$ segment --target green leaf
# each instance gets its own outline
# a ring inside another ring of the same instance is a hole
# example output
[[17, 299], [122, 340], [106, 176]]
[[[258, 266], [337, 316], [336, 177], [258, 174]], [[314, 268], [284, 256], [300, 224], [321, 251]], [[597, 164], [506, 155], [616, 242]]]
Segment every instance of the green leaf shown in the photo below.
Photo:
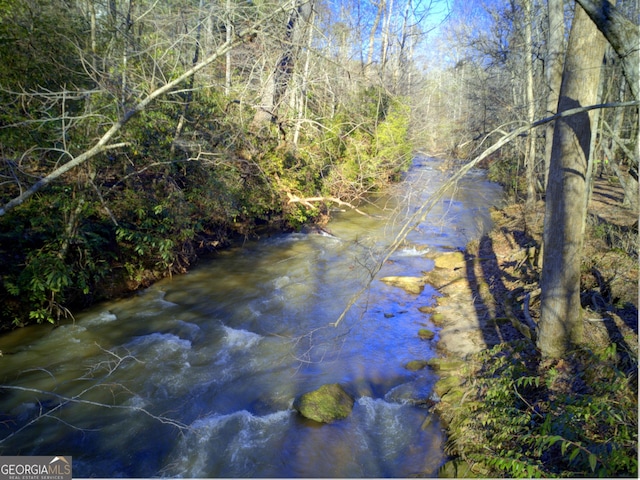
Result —
[[597, 462], [597, 458], [595, 454], [591, 453], [592, 454], [589, 454], [588, 460], [592, 471], [595, 472]]
[[569, 460], [570, 462], [574, 460], [576, 456], [580, 453], [580, 449], [577, 447], [575, 447], [572, 451], [570, 455]]

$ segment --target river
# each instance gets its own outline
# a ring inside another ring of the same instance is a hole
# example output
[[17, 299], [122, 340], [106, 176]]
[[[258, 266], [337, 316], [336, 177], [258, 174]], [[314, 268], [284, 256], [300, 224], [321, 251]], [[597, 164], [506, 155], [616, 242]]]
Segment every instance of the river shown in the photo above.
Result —
[[[75, 320], [55, 328], [43, 325], [24, 328], [0, 337], [0, 383], [6, 386], [0, 398], [0, 455], [72, 455], [74, 477], [379, 477], [434, 476], [445, 459], [441, 424], [414, 400], [430, 398], [436, 377], [428, 368], [414, 373], [404, 367], [408, 361], [435, 357], [435, 341], [419, 340], [417, 330], [433, 327], [418, 307], [432, 304], [437, 292], [427, 285], [422, 295], [412, 295], [378, 280], [385, 275], [417, 275], [434, 267], [424, 252], [461, 248], [490, 225], [487, 207], [500, 203], [501, 191], [478, 171], [467, 175], [398, 249], [337, 326], [332, 325], [352, 298], [369, 279], [381, 251], [389, 245], [402, 224], [445, 180], [436, 160], [418, 156], [405, 181], [361, 207], [369, 217], [350, 210], [336, 212], [327, 228], [333, 236], [306, 233], [276, 234], [216, 254], [186, 274], [161, 281], [133, 297], [96, 306], [75, 316]], [[294, 397], [328, 383], [340, 383], [356, 400], [349, 418], [325, 426], [301, 418], [292, 408]]]

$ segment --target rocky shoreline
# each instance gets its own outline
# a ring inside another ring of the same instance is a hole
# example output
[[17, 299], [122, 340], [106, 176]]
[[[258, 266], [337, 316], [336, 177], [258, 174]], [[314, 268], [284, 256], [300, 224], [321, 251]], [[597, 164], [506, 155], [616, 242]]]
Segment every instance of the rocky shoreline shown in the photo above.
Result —
[[[470, 243], [464, 251], [446, 252], [430, 255], [435, 265], [433, 269], [419, 277], [386, 277], [381, 280], [415, 294], [420, 293], [426, 283], [434, 286], [441, 294], [434, 306], [419, 307], [436, 327], [438, 357], [425, 362], [440, 377], [434, 387], [432, 411], [438, 415], [450, 438], [457, 435], [456, 428], [466, 420], [457, 416], [462, 403], [474, 401], [478, 395], [473, 385], [476, 369], [481, 368], [476, 360], [479, 354], [499, 344], [524, 342], [526, 351], [536, 352], [534, 333], [538, 314], [537, 307], [539, 269], [536, 263], [538, 238], [524, 236], [522, 227], [523, 213], [516, 205], [500, 210], [492, 210], [494, 229], [479, 240]], [[625, 291], [625, 283], [621, 282], [615, 294], [625, 301], [626, 310], [607, 311], [606, 315], [613, 320], [624, 335], [637, 339], [637, 334], [628, 325], [634, 321], [624, 315], [637, 316], [637, 297]], [[473, 468], [460, 457], [465, 455], [452, 446], [445, 446], [445, 452], [452, 458], [441, 468], [440, 477], [474, 477], [478, 475], [478, 464]], [[585, 332], [590, 342], [604, 344], [610, 340], [602, 322], [588, 322], [590, 327]], [[626, 269], [627, 281], [637, 283], [638, 271], [631, 258], [631, 268]], [[613, 265], [616, 273], [629, 259], [622, 256]], [[606, 313], [588, 309], [589, 315], [603, 317]], [[592, 296], [600, 295], [598, 291], [590, 290]], [[599, 265], [600, 271], [606, 271], [606, 265]]]

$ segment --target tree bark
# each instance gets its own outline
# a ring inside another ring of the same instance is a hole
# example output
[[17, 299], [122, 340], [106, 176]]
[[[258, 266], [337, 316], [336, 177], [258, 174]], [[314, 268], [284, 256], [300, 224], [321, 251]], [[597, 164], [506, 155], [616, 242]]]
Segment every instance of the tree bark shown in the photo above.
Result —
[[279, 102], [286, 92], [290, 79], [293, 74], [297, 58], [297, 51], [302, 43], [305, 28], [308, 24], [313, 10], [313, 2], [308, 0], [298, 1], [296, 6], [291, 12], [287, 23], [284, 44], [284, 49], [273, 72], [267, 80], [262, 96], [260, 105], [257, 110], [251, 125], [252, 130], [257, 130], [268, 121], [276, 119], [276, 112]]
[[[592, 133], [592, 120], [589, 114], [585, 113], [557, 120], [555, 126], [549, 178], [547, 189], [544, 234], [544, 251], [541, 281], [541, 315], [539, 326], [538, 346], [543, 356], [554, 358], [561, 358], [570, 346], [581, 342], [583, 333], [580, 298], [580, 268], [582, 257], [582, 227], [586, 214], [586, 180]], [[577, 6], [570, 34], [558, 107], [559, 112], [594, 103], [598, 92], [600, 72], [604, 55], [605, 39], [581, 7]]]
[[[533, 46], [533, 32], [532, 28], [533, 16], [533, 4], [532, 0], [522, 0], [522, 5], [524, 12], [525, 47], [524, 50], [525, 64], [526, 86], [527, 118], [528, 122], [533, 122], [535, 118], [534, 78], [533, 71], [533, 63], [532, 56], [534, 55]], [[534, 206], [536, 201], [536, 176], [535, 171], [536, 149], [536, 136], [531, 131], [527, 138], [527, 142], [525, 162], [527, 182], [527, 192], [525, 212], [530, 215], [534, 210]], [[526, 225], [527, 229], [530, 224], [530, 219], [527, 218]]]
[[371, 65], [373, 61], [373, 55], [375, 40], [375, 35], [377, 31], [382, 14], [386, 4], [384, 0], [380, 0], [377, 4], [372, 2], [372, 6], [373, 5], [377, 7], [377, 11], [375, 19], [372, 27], [370, 32], [369, 39], [367, 55], [367, 59], [365, 67]]
[[575, 0], [583, 8], [602, 33], [621, 59], [625, 76], [635, 99], [639, 98], [640, 33], [640, 27], [624, 17], [616, 7], [607, 0]]
[[[548, 14], [547, 61], [546, 76], [548, 92], [547, 101], [547, 114], [551, 115], [557, 112], [557, 108], [562, 77], [562, 72], [564, 56], [564, 9], [562, 0], [548, 0]], [[553, 133], [555, 124], [552, 122], [545, 127], [545, 175], [544, 184], [546, 189], [553, 142]]]

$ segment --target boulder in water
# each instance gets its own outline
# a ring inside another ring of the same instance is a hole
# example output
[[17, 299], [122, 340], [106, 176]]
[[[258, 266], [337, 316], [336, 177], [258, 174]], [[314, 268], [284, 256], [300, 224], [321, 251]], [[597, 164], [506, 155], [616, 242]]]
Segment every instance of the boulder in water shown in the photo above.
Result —
[[466, 260], [463, 252], [457, 251], [459, 252], [447, 252], [439, 255], [435, 257], [434, 262], [436, 268], [452, 270], [461, 268], [465, 267]]
[[322, 423], [328, 423], [345, 418], [349, 415], [352, 410], [354, 402], [353, 398], [338, 384], [328, 384], [323, 386], [316, 390], [304, 394], [298, 397], [294, 402], [293, 406], [303, 417]]
[[435, 336], [435, 332], [425, 328], [418, 330], [418, 335], [420, 339], [426, 340], [430, 340], [434, 338]]
[[426, 280], [422, 277], [399, 276], [387, 276], [380, 279], [386, 284], [404, 289], [408, 293], [415, 294], [419, 294], [423, 291]]
[[408, 362], [405, 366], [406, 369], [410, 371], [416, 371], [421, 370], [427, 366], [428, 365], [428, 361], [424, 360], [413, 360]]

